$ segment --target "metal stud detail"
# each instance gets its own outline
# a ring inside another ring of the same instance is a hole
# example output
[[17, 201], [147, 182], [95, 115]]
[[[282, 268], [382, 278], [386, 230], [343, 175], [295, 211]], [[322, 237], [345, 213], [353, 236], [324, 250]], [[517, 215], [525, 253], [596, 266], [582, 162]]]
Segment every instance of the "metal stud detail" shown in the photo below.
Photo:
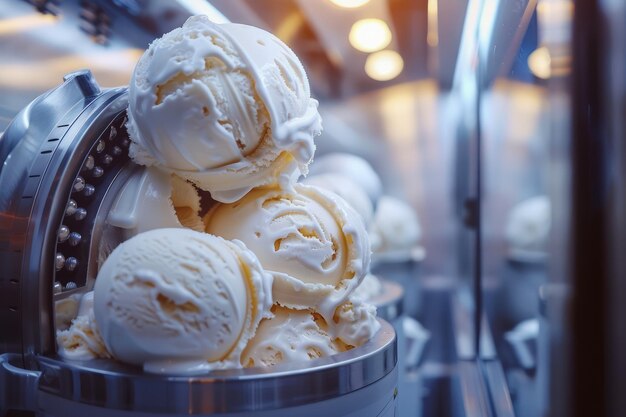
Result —
[[110, 131], [109, 136], [109, 140], [113, 140], [117, 135], [117, 129], [113, 126], [112, 125]]
[[66, 260], [63, 254], [59, 253], [57, 253], [55, 257], [55, 269], [58, 271], [62, 269], [64, 265]]
[[75, 232], [71, 232], [69, 235], [68, 239], [68, 243], [72, 246], [77, 246], [81, 241], [82, 237], [79, 233]]
[[102, 140], [98, 141], [98, 142], [96, 146], [96, 152], [99, 153], [103, 152], [106, 146], [105, 142]]
[[89, 155], [86, 159], [83, 167], [85, 171], [86, 170], [90, 170], [94, 168], [95, 162], [94, 157], [91, 155]]
[[[79, 262], [78, 262], [77, 258], [73, 257], [70, 257], [66, 259], [65, 266], [68, 271], [74, 271], [78, 265]], [[68, 283], [68, 287], [69, 285], [71, 283]]]
[[114, 146], [111, 151], [114, 156], [118, 156], [121, 155], [122, 151], [122, 149], [118, 146]]
[[86, 184], [83, 191], [83, 194], [88, 197], [94, 194], [95, 190], [95, 188], [94, 186], [90, 184]]
[[62, 292], [63, 287], [61, 283], [59, 281], [55, 281], [53, 285], [53, 292], [54, 294], [58, 294], [58, 293]]
[[85, 186], [85, 179], [80, 176], [76, 178], [73, 185], [73, 189], [75, 192], [79, 192], [83, 190]]
[[[75, 282], [71, 281], [69, 281], [65, 286], [65, 290], [70, 290], [75, 289], [77, 288], [77, 284]], [[68, 260], [70, 259], [74, 259], [75, 261], [75, 258], [68, 258]]]
[[58, 234], [58, 238], [59, 242], [65, 242], [68, 238], [70, 234], [70, 231], [68, 227], [64, 225], [62, 225], [59, 229]]
[[97, 178], [101, 177], [104, 173], [104, 171], [101, 167], [97, 166], [96, 165], [92, 171], [92, 173], [93, 177]]
[[78, 208], [75, 213], [74, 216], [74, 217], [77, 221], [81, 221], [82, 220], [86, 217], [87, 213], [86, 209], [82, 208]]
[[102, 163], [105, 165], [109, 165], [113, 162], [113, 158], [111, 155], [105, 154], [102, 158]]
[[74, 215], [78, 207], [76, 201], [72, 199], [70, 199], [68, 203], [66, 208], [65, 213], [67, 216], [71, 216]]

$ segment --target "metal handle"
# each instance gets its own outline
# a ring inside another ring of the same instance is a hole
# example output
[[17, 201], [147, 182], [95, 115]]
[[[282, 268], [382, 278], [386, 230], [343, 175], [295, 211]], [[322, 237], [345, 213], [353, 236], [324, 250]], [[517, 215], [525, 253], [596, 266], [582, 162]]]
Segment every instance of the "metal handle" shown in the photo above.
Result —
[[82, 69], [65, 75], [63, 79], [64, 82], [71, 81], [76, 84], [81, 91], [85, 97], [90, 97], [95, 96], [101, 93], [101, 90], [90, 70], [86, 69]]
[[42, 372], [23, 369], [12, 364], [21, 362], [21, 356], [17, 354], [8, 353], [0, 355], [0, 415], [4, 415], [8, 410], [25, 410], [36, 411], [36, 406], [37, 402], [36, 395], [39, 378]]

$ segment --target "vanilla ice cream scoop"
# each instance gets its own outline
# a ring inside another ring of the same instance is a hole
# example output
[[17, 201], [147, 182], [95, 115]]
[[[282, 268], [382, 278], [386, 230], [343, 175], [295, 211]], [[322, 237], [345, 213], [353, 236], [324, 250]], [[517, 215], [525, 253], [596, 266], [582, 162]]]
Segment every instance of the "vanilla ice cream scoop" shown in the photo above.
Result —
[[298, 58], [285, 44], [273, 35], [256, 27], [237, 24], [214, 24], [205, 16], [193, 16], [180, 28], [175, 29], [152, 43], [135, 68], [129, 89], [128, 129], [132, 141], [130, 151], [131, 157], [139, 164], [156, 166], [167, 172], [172, 172], [210, 192], [215, 201], [234, 202], [256, 186], [279, 182], [306, 172], [315, 150], [313, 138], [321, 132], [321, 119], [317, 110], [318, 102], [311, 98], [307, 76]]
[[308, 177], [301, 182], [304, 184], [317, 186], [333, 192], [345, 200], [356, 212], [360, 214], [363, 219], [366, 226], [369, 226], [372, 221], [373, 215], [373, 205], [366, 192], [356, 183], [348, 177], [341, 174], [321, 174]]
[[382, 284], [380, 280], [376, 275], [369, 273], [364, 278], [360, 285], [356, 288], [352, 294], [352, 298], [353, 297], [359, 298], [365, 301], [369, 301], [381, 294], [382, 290]]
[[346, 202], [336, 195], [318, 187], [297, 184], [290, 190], [275, 188], [253, 190], [241, 200], [232, 204], [218, 204], [209, 211], [204, 219], [207, 232], [229, 239], [239, 239], [256, 254], [264, 268], [274, 275], [274, 297], [276, 302], [284, 306], [295, 308], [315, 308], [327, 319], [332, 317], [334, 310], [361, 281], [369, 267], [370, 255], [369, 240], [361, 218]]
[[325, 174], [339, 174], [350, 179], [362, 189], [366, 192], [373, 204], [376, 205], [378, 200], [382, 194], [383, 189], [381, 180], [379, 176], [368, 161], [358, 156], [347, 153], [335, 152], [337, 153], [329, 153], [315, 159], [315, 163], [310, 166], [310, 176]]
[[110, 356], [98, 331], [95, 321], [93, 309], [93, 292], [87, 292], [81, 299], [76, 317], [72, 320], [71, 325], [68, 329], [57, 331], [57, 335], [58, 353], [64, 358], [76, 360], [88, 360], [98, 358], [109, 358]]
[[341, 345], [347, 348], [351, 348], [360, 346], [372, 338], [377, 333], [381, 326], [377, 319], [376, 307], [364, 300], [354, 296], [352, 296], [337, 308], [330, 324], [330, 332]]
[[265, 367], [293, 361], [303, 362], [328, 356], [360, 346], [372, 338], [380, 328], [380, 324], [376, 318], [376, 308], [358, 299], [350, 299], [338, 307], [331, 322], [327, 322], [322, 315], [312, 309], [298, 310], [282, 307], [278, 305], [272, 307], [273, 317], [262, 320], [256, 335], [252, 338], [242, 354], [242, 362], [245, 367]]
[[550, 206], [550, 200], [545, 196], [536, 196], [523, 201], [514, 207], [511, 211], [508, 218], [506, 228], [506, 237], [510, 245], [510, 248], [514, 256], [517, 251], [523, 256], [524, 252], [545, 252], [547, 249], [547, 244], [551, 225]]
[[319, 315], [310, 310], [295, 310], [275, 305], [272, 309], [274, 316], [269, 319], [264, 319], [260, 324], [256, 335], [249, 343], [242, 355], [242, 362], [245, 367], [262, 367], [273, 366], [281, 363], [297, 361], [301, 363], [310, 360], [329, 356], [343, 350], [340, 344], [336, 343], [333, 338], [328, 332], [328, 328], [324, 319]]
[[390, 256], [395, 255], [399, 258], [409, 258], [412, 249], [415, 248], [421, 237], [421, 229], [417, 215], [414, 209], [405, 202], [396, 198], [388, 196], [383, 196], [379, 200], [374, 217], [374, 220], [369, 230], [372, 242], [372, 248], [376, 256], [381, 255], [386, 255]]
[[208, 234], [187, 229], [157, 229], [139, 234], [117, 247], [105, 262], [98, 274], [94, 289], [94, 310], [97, 327], [110, 355], [121, 361], [142, 366], [145, 371], [157, 373], [198, 373], [225, 367], [233, 368], [240, 367], [240, 355], [247, 342], [254, 334], [261, 319], [268, 316], [272, 304], [271, 289], [272, 277], [263, 271], [256, 257], [239, 242], [231, 242]]

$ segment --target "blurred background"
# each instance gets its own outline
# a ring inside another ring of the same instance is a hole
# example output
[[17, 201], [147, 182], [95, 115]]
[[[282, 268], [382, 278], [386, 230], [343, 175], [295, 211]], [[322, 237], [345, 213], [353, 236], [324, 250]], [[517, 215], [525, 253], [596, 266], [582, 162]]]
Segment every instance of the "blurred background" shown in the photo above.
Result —
[[319, 100], [325, 130], [317, 142], [316, 159], [337, 151], [363, 157], [381, 177], [384, 193], [410, 205], [419, 224], [419, 235], [413, 245], [422, 249], [421, 256], [390, 260], [381, 258], [372, 266], [378, 277], [400, 283], [404, 289], [404, 316], [413, 320], [396, 323], [407, 335], [407, 365], [401, 381], [399, 416], [507, 416], [622, 415], [619, 376], [624, 369], [620, 295], [624, 295], [620, 252], [624, 226], [621, 134], [623, 121], [623, 31], [626, 9], [619, 1], [519, 0], [156, 0], [3, 0], [0, 6], [0, 131], [4, 130], [14, 116], [34, 98], [61, 83], [64, 73], [88, 67], [102, 87], [127, 85], [135, 64], [151, 40], [181, 25], [192, 14], [207, 14], [213, 21], [251, 24], [272, 32], [294, 50], [306, 67], [314, 97]]

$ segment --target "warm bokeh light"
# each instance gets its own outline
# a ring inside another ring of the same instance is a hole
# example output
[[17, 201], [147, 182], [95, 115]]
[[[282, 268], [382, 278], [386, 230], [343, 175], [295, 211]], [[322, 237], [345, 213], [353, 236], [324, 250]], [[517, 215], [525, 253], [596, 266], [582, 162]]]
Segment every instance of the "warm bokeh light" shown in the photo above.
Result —
[[385, 81], [390, 80], [398, 76], [402, 72], [404, 64], [402, 57], [397, 52], [390, 50], [386, 50], [371, 54], [367, 59], [365, 65], [365, 71], [370, 78], [379, 81]]
[[20, 89], [26, 91], [43, 91], [58, 86], [64, 75], [82, 68], [89, 68], [102, 87], [112, 87], [128, 84], [134, 68], [144, 51], [140, 49], [129, 49], [108, 50], [87, 54], [73, 54], [44, 59], [42, 58], [35, 61], [24, 61], [0, 62], [0, 89]]
[[292, 43], [298, 34], [298, 32], [302, 27], [304, 23], [305, 19], [303, 14], [298, 10], [294, 10], [285, 17], [274, 30], [274, 34], [280, 39], [288, 45]]
[[37, 14], [27, 15], [0, 20], [0, 36], [17, 34], [43, 26], [50, 25], [58, 22], [60, 20], [56, 17], [51, 15]]
[[428, 45], [432, 47], [436, 47], [439, 43], [438, 34], [438, 0], [428, 0], [427, 7], [427, 41]]
[[[407, 152], [407, 147], [415, 143], [416, 138], [421, 138], [424, 131], [435, 132], [437, 128], [437, 107], [436, 103], [438, 94], [437, 83], [433, 80], [422, 80], [414, 82], [399, 84], [381, 89], [377, 93], [379, 111], [381, 116], [380, 121], [385, 140], [389, 142], [398, 152], [393, 161], [402, 160], [402, 152]], [[420, 152], [425, 152], [425, 149], [420, 148]]]
[[378, 51], [386, 47], [390, 44], [392, 38], [392, 34], [390, 29], [386, 22], [380, 19], [369, 18], [371, 19], [362, 19], [353, 24], [349, 34], [349, 40], [351, 45], [357, 50], [365, 52], [373, 52]]
[[540, 47], [531, 53], [528, 59], [528, 65], [532, 73], [539, 78], [546, 79], [550, 78], [551, 74], [551, 58], [547, 47]]
[[356, 8], [364, 5], [368, 3], [370, 0], [330, 0], [331, 2], [340, 7], [347, 8]]
[[547, 90], [543, 87], [527, 83], [500, 78], [495, 81], [492, 88], [484, 94], [482, 106], [487, 115], [497, 113], [501, 116], [494, 118], [485, 118], [484, 129], [484, 136], [498, 141], [503, 140], [511, 144], [516, 150], [521, 152], [528, 157], [533, 158], [532, 153], [527, 151], [534, 147], [533, 142], [544, 137], [542, 130], [545, 126], [547, 106]]
[[572, 0], [552, 0], [548, 1], [544, 0], [540, 0], [537, 6], [537, 12], [540, 18], [548, 19], [569, 20], [573, 17], [574, 9], [574, 5]]

